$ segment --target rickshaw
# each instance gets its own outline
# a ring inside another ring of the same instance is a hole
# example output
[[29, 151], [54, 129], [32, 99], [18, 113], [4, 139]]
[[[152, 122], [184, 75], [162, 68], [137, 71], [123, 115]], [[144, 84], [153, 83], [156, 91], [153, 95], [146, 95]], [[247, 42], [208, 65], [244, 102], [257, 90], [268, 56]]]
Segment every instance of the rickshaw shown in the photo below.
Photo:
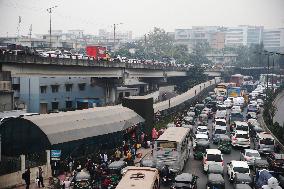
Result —
[[198, 176], [192, 175], [194, 174], [187, 173], [183, 173], [179, 175], [178, 175], [175, 177], [173, 185], [169, 188], [171, 189], [197, 189], [197, 182]]
[[247, 174], [241, 173], [236, 173], [235, 177], [234, 178], [234, 182], [233, 180], [234, 185], [241, 184], [246, 184], [250, 186], [252, 186], [253, 182], [251, 176]]
[[225, 182], [223, 176], [220, 174], [212, 174], [212, 173], [208, 175], [207, 188], [208, 189], [225, 189]]
[[237, 189], [252, 189], [252, 187], [250, 185], [246, 184], [236, 184], [234, 188]]
[[223, 153], [226, 154], [230, 154], [231, 152], [232, 147], [231, 146], [231, 139], [226, 135], [219, 135], [220, 139], [219, 137], [218, 145], [218, 149]]
[[267, 169], [266, 170], [269, 168], [269, 164], [266, 159], [256, 159], [254, 163], [253, 169], [255, 173], [259, 172], [261, 170]]
[[206, 114], [201, 114], [200, 113], [199, 118], [198, 124], [201, 125], [207, 125], [208, 123], [208, 115]]
[[210, 164], [208, 165], [208, 169], [207, 173], [210, 174], [219, 174], [223, 175], [224, 171], [224, 167], [220, 165], [216, 164]]
[[204, 104], [196, 104], [195, 106], [194, 113], [195, 111], [195, 116], [197, 116], [201, 113], [205, 106]]
[[198, 141], [196, 144], [196, 145], [193, 150], [194, 151], [193, 156], [194, 154], [194, 159], [201, 160], [203, 159], [203, 156], [206, 151], [206, 149], [210, 148], [210, 142], [208, 141]]
[[71, 184], [75, 187], [72, 188], [77, 189], [87, 189], [92, 188], [93, 183], [90, 175], [88, 171], [84, 170], [79, 171], [81, 172], [76, 173], [76, 175], [75, 175], [73, 180]]
[[108, 165], [109, 174], [111, 178], [112, 183], [115, 187], [117, 185], [122, 176], [121, 174], [121, 170], [127, 166], [126, 162], [124, 161], [115, 161]]

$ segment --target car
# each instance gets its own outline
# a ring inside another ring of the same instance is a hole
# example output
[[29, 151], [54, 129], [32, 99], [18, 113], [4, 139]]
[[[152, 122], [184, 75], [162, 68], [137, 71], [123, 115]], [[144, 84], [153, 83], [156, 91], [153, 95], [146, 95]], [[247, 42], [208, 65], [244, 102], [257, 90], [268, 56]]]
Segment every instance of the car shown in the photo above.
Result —
[[216, 126], [213, 131], [212, 135], [213, 143], [217, 144], [219, 141], [218, 135], [226, 135], [227, 131], [227, 128], [222, 126]]
[[248, 163], [245, 161], [239, 161], [233, 160], [227, 164], [227, 173], [230, 181], [232, 182], [234, 179], [236, 175], [236, 173], [242, 173], [250, 175], [250, 171]]
[[230, 109], [231, 108], [233, 104], [231, 100], [227, 99], [224, 101], [224, 105], [228, 108], [226, 109]]
[[249, 119], [253, 118], [251, 119], [257, 119], [257, 113], [255, 112], [247, 112], [247, 118]]
[[197, 142], [202, 142], [203, 141], [208, 142], [209, 140], [209, 136], [205, 134], [196, 134], [194, 139], [193, 142], [193, 147], [195, 147]]
[[261, 99], [257, 99], [257, 104], [261, 107], [264, 105], [264, 101]]
[[274, 152], [275, 148], [275, 140], [271, 133], [267, 132], [261, 132], [257, 133], [255, 138], [257, 139], [255, 141], [256, 145], [256, 149], [262, 154], [268, 154]]
[[231, 112], [232, 111], [240, 112], [241, 114], [242, 110], [240, 106], [234, 106], [231, 108]]
[[233, 147], [240, 147], [249, 148], [250, 146], [250, 138], [248, 132], [244, 131], [240, 131], [238, 130], [234, 132], [235, 133], [231, 135], [231, 143]]
[[256, 112], [256, 114], [259, 110], [257, 106], [258, 105], [250, 104], [247, 106], [247, 112]]
[[247, 162], [249, 166], [253, 166], [256, 159], [261, 159], [261, 157], [258, 151], [257, 150], [249, 149], [245, 149], [241, 151], [240, 154], [240, 161], [247, 161]]
[[196, 134], [204, 134], [209, 135], [209, 132], [207, 126], [198, 126], [196, 129]]
[[227, 111], [225, 110], [217, 110], [215, 114], [215, 117], [213, 118], [218, 119], [225, 119], [226, 122], [227, 115]]
[[234, 124], [233, 123], [233, 122], [238, 121], [245, 121], [245, 119], [242, 113], [234, 111], [232, 111], [230, 115], [229, 120], [230, 125]]
[[284, 172], [284, 154], [272, 153], [271, 154], [267, 156], [267, 160], [269, 164], [269, 169], [274, 171], [277, 172]]
[[249, 132], [249, 127], [247, 123], [245, 122], [240, 121], [236, 121], [234, 122], [234, 126], [233, 130], [234, 132], [237, 131], [244, 131]]
[[208, 170], [208, 166], [212, 164], [214, 164], [219, 165], [223, 167], [224, 165], [223, 155], [222, 155], [220, 150], [216, 149], [206, 149], [206, 152], [204, 153], [203, 160], [203, 168], [204, 172], [207, 172]]
[[213, 128], [217, 127], [218, 126], [227, 127], [226, 120], [227, 119], [215, 119], [214, 123], [213, 124]]

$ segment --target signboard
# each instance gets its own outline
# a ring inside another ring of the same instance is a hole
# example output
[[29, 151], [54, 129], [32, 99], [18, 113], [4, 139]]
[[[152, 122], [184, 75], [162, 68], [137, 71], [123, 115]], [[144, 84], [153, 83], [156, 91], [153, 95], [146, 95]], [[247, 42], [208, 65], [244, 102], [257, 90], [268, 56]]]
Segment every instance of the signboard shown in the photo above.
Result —
[[241, 96], [241, 88], [239, 87], [230, 87], [232, 88], [228, 88], [227, 91], [227, 96], [230, 97], [236, 97]]
[[61, 150], [51, 150], [51, 160], [60, 160], [61, 154]]

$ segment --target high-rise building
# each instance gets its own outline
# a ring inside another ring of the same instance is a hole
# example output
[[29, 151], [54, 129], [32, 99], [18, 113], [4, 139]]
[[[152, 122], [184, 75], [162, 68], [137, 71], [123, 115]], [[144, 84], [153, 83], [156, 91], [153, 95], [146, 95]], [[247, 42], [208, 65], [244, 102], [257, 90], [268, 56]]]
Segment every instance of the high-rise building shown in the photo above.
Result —
[[244, 26], [231, 27], [227, 28], [225, 38], [225, 45], [228, 46], [239, 46], [243, 45], [244, 46], [248, 46], [254, 44], [259, 44], [262, 42], [263, 26], [252, 26], [242, 25]]
[[277, 28], [275, 29], [264, 29], [263, 36], [263, 44], [265, 49], [269, 51], [277, 51], [284, 52], [284, 28]]

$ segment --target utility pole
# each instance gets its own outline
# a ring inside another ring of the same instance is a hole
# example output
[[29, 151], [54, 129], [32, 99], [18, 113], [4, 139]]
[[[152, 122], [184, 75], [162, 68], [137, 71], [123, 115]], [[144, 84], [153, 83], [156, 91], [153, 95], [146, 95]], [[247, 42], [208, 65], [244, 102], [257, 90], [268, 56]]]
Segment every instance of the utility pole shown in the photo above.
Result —
[[32, 48], [32, 42], [31, 38], [32, 32], [32, 25], [31, 23], [29, 30], [29, 35], [31, 46]]
[[124, 23], [120, 23], [116, 24], [113, 24], [113, 30], [114, 28], [113, 35], [114, 35], [113, 38], [114, 38], [113, 41], [114, 45], [114, 49], [112, 50], [115, 50], [116, 36], [116, 26], [119, 25], [123, 24]]
[[53, 9], [57, 7], [58, 6], [54, 6], [49, 8], [48, 7], [47, 11], [50, 15], [50, 28], [49, 33], [50, 37], [49, 35], [50, 39], [49, 46], [51, 50], [52, 45], [51, 38], [51, 22], [52, 24], [51, 20], [51, 16]]

